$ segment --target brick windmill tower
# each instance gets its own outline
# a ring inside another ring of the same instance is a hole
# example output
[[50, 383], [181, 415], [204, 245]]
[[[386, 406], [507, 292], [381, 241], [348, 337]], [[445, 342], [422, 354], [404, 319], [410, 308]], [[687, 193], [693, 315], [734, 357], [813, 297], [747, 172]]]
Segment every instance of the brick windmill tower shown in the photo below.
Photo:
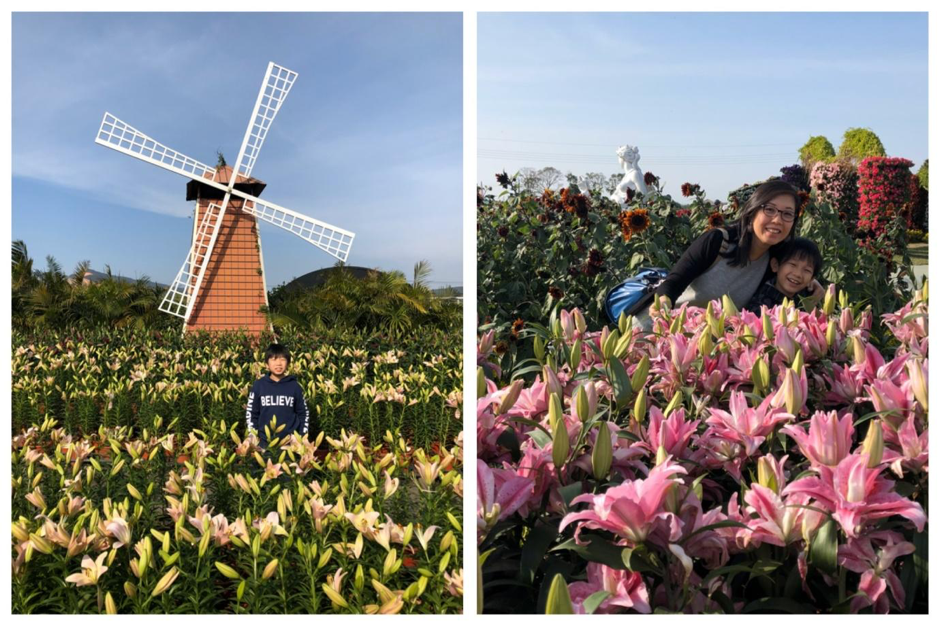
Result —
[[212, 168], [166, 147], [106, 112], [96, 138], [97, 143], [190, 178], [185, 199], [196, 202], [191, 248], [186, 259], [160, 305], [160, 310], [184, 318], [184, 330], [244, 330], [257, 335], [269, 326], [260, 308], [267, 304], [265, 280], [257, 220], [264, 220], [291, 232], [345, 263], [354, 237], [353, 233], [260, 199], [265, 183], [252, 177], [251, 172], [269, 128], [298, 74], [269, 62], [234, 168], [226, 166]]

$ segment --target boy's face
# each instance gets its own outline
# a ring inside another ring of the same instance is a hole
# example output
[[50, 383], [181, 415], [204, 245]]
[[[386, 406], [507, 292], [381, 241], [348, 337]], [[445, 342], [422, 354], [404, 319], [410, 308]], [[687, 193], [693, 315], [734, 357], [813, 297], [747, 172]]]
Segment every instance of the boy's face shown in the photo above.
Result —
[[809, 286], [814, 277], [815, 269], [813, 262], [809, 259], [792, 257], [779, 264], [776, 259], [771, 259], [770, 263], [772, 271], [776, 272], [776, 288], [787, 296], [792, 297]]
[[282, 376], [286, 370], [288, 365], [287, 359], [283, 356], [274, 356], [267, 360], [267, 365], [270, 372], [276, 376]]

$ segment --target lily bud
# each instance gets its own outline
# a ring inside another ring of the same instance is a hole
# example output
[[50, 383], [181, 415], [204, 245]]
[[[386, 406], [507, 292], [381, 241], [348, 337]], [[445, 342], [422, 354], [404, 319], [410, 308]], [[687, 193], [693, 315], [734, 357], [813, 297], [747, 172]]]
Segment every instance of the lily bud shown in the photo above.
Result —
[[552, 459], [556, 468], [560, 470], [564, 465], [567, 459], [570, 449], [570, 442], [565, 422], [562, 420], [558, 422], [553, 430], [553, 440]]
[[553, 433], [557, 427], [556, 425], [559, 421], [564, 422], [563, 415], [563, 409], [561, 400], [559, 394], [551, 393], [549, 400], [549, 421]]
[[856, 365], [859, 365], [865, 363], [866, 357], [864, 344], [858, 334], [854, 334], [849, 336], [849, 342], [848, 346], [852, 351], [853, 359]]
[[277, 568], [278, 564], [278, 559], [273, 559], [264, 569], [262, 575], [262, 579], [266, 580], [272, 577], [275, 572]]
[[783, 303], [777, 308], [778, 314], [778, 320], [781, 325], [786, 326], [788, 321], [787, 312], [790, 307], [792, 307], [792, 304], [788, 298], [784, 298]]
[[364, 587], [364, 571], [360, 562], [357, 566], [354, 577], [354, 587], [357, 591], [361, 591]]
[[869, 455], [868, 468], [874, 468], [880, 464], [883, 457], [884, 449], [884, 445], [882, 425], [880, 419], [874, 419], [870, 424], [864, 441], [862, 445], [862, 451]]
[[799, 375], [791, 369], [786, 369], [783, 373], [783, 383], [776, 393], [771, 404], [776, 407], [785, 406], [788, 412], [795, 416], [799, 415], [803, 407], [805, 400], [802, 396], [802, 389]]
[[727, 316], [734, 317], [739, 315], [739, 311], [729, 296], [726, 294], [722, 296], [722, 306], [723, 314]]
[[566, 341], [571, 341], [575, 335], [575, 329], [571, 314], [565, 310], [560, 311], [560, 321], [563, 334]]
[[579, 338], [574, 341], [571, 347], [569, 359], [569, 365], [572, 371], [575, 372], [580, 364], [582, 356], [582, 340]]
[[605, 480], [611, 468], [612, 460], [612, 446], [609, 429], [608, 425], [606, 421], [601, 421], [599, 425], [597, 435], [592, 453], [592, 467], [594, 478], [598, 481]]
[[626, 313], [622, 311], [618, 319], [618, 328], [622, 336], [627, 336], [632, 334], [632, 329], [634, 321], [633, 316], [629, 316], [625, 314]]
[[664, 417], [668, 417], [671, 413], [681, 405], [683, 400], [683, 395], [681, 391], [676, 391], [674, 395], [670, 401], [667, 405], [664, 411]]
[[574, 610], [570, 596], [567, 584], [562, 574], [558, 573], [553, 579], [549, 590], [546, 602], [545, 609], [545, 614], [574, 614]]
[[544, 360], [545, 352], [545, 341], [541, 337], [536, 335], [534, 338], [533, 345], [534, 353], [539, 362], [541, 362]]
[[926, 369], [923, 364], [923, 361], [917, 360], [909, 360], [906, 365], [910, 380], [913, 393], [917, 401], [926, 413], [928, 410], [928, 390]]
[[634, 419], [638, 425], [644, 422], [647, 410], [647, 396], [645, 387], [642, 387], [637, 396], [634, 403]]
[[[620, 336], [619, 330], [615, 329], [615, 330], [606, 334], [606, 337], [602, 337], [602, 341], [601, 346], [603, 355], [605, 360], [609, 360], [613, 357], [617, 343], [619, 342]], [[605, 327], [604, 331], [607, 331], [607, 327]]]
[[127, 597], [132, 599], [136, 597], [137, 589], [136, 585], [130, 581], [126, 581], [123, 586], [125, 594]]
[[828, 286], [824, 299], [822, 309], [826, 316], [830, 316], [834, 313], [836, 297], [836, 288], [834, 283]]
[[746, 324], [744, 330], [742, 334], [742, 340], [747, 346], [752, 346], [756, 343], [757, 337], [752, 328], [750, 324]]
[[801, 348], [797, 348], [796, 353], [791, 364], [790, 368], [798, 374], [802, 373], [804, 366], [804, 360], [803, 353]]
[[560, 338], [563, 337], [563, 328], [560, 321], [558, 319], [554, 319], [551, 324], [552, 336], [556, 338]]
[[710, 331], [715, 338], [720, 338], [723, 334], [723, 324], [715, 317], [711, 300], [706, 307], [706, 322]]
[[837, 328], [836, 324], [832, 321], [828, 322], [825, 337], [827, 344], [827, 348], [831, 349], [837, 338]]
[[579, 308], [575, 308], [572, 312], [572, 315], [577, 331], [583, 335], [587, 329], [586, 321], [584, 317]]
[[840, 314], [839, 327], [843, 334], [849, 333], [847, 332], [855, 328], [854, 319], [851, 309], [847, 308], [843, 308]]
[[771, 490], [778, 494], [779, 489], [774, 471], [770, 464], [769, 460], [765, 457], [760, 457], [758, 460], [758, 484]]
[[925, 277], [922, 290], [922, 295], [924, 303], [928, 302], [928, 279]]
[[644, 387], [645, 387], [650, 367], [650, 360], [649, 356], [644, 354], [644, 355], [635, 369], [631, 379], [631, 387], [634, 393], [638, 392]]
[[761, 320], [763, 333], [765, 341], [774, 341], [774, 334], [772, 321], [766, 309], [763, 309], [761, 316]]
[[497, 415], [503, 415], [512, 409], [518, 399], [524, 384], [524, 382], [521, 378], [514, 381], [500, 403]]
[[686, 320], [686, 313], [687, 309], [684, 308], [680, 310], [680, 313], [673, 320], [670, 325], [670, 333], [673, 334], [679, 333], [681, 332]]
[[761, 390], [767, 389], [770, 383], [770, 371], [767, 362], [762, 358], [758, 358], [752, 367], [751, 377], [756, 389]]
[[710, 332], [702, 332], [699, 338], [698, 346], [700, 353], [704, 356], [709, 356], [714, 348], [714, 344]]
[[560, 398], [563, 394], [563, 388], [554, 370], [548, 365], [542, 366], [542, 378], [546, 388], [545, 393], [547, 394], [547, 398], [550, 399], [551, 394], [557, 394]]
[[578, 418], [582, 422], [589, 420], [595, 415], [598, 398], [594, 383], [591, 381], [580, 385], [576, 391], [575, 400], [575, 406]]
[[841, 309], [845, 309], [849, 307], [848, 297], [848, 293], [842, 289], [839, 294], [839, 305]]
[[481, 398], [485, 396], [487, 391], [486, 379], [483, 367], [479, 366], [477, 369], [477, 399]]
[[668, 456], [667, 452], [664, 447], [665, 446], [660, 445], [657, 450], [655, 464], [657, 466], [661, 465], [667, 460]]

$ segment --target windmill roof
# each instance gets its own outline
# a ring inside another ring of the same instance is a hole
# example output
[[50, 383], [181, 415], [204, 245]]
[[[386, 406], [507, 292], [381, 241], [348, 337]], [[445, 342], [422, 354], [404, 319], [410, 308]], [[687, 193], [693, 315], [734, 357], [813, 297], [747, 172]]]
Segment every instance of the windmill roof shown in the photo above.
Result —
[[[216, 182], [223, 184], [228, 184], [231, 178], [233, 172], [233, 168], [227, 165], [217, 169], [217, 174], [215, 178]], [[264, 183], [260, 180], [253, 177], [246, 177], [239, 174], [236, 180], [236, 184], [247, 183]]]

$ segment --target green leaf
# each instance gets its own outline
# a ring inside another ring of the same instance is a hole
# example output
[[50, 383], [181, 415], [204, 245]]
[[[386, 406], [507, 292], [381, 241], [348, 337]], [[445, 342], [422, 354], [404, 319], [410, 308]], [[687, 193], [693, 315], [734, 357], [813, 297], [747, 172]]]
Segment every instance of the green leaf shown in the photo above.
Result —
[[683, 545], [691, 538], [700, 533], [720, 528], [731, 527], [736, 527], [749, 528], [746, 524], [732, 520], [725, 520], [700, 527], [680, 540], [679, 544]]
[[578, 545], [573, 538], [566, 541], [555, 547], [551, 551], [569, 550], [589, 561], [603, 564], [614, 569], [622, 570], [626, 569], [622, 556], [622, 548], [604, 540], [597, 535], [582, 533], [581, 540], [588, 542], [584, 545]]
[[566, 507], [570, 507], [571, 501], [576, 497], [583, 493], [583, 485], [581, 481], [577, 481], [559, 488], [559, 492], [563, 499]]
[[604, 600], [605, 600], [612, 595], [609, 591], [601, 590], [590, 595], [584, 600], [583, 605], [586, 614], [593, 614]]
[[815, 613], [816, 609], [812, 606], [790, 600], [786, 598], [778, 597], [762, 598], [750, 603], [743, 608], [742, 613], [768, 613], [772, 612], [792, 614]]
[[617, 407], [622, 408], [627, 405], [632, 394], [632, 388], [630, 379], [621, 361], [616, 358], [612, 358], [607, 369], [608, 378], [613, 392]]
[[542, 449], [548, 444], [552, 442], [552, 437], [542, 430], [533, 430], [528, 433], [529, 438], [536, 444], [538, 448]]
[[835, 520], [829, 519], [819, 529], [810, 544], [808, 558], [809, 563], [829, 574], [835, 574], [837, 569], [838, 543], [838, 534]]
[[557, 524], [537, 524], [529, 533], [521, 552], [519, 573], [520, 579], [524, 582], [531, 584], [534, 580], [535, 575], [543, 558], [551, 544], [558, 537]]

